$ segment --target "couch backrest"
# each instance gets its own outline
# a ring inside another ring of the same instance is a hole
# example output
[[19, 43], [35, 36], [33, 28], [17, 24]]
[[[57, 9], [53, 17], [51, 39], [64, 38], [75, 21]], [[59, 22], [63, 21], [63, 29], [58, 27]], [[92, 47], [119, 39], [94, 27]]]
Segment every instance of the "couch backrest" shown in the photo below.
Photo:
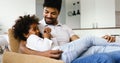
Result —
[[10, 48], [9, 46], [10, 50], [10, 51], [14, 52], [18, 52], [19, 48], [19, 40], [15, 39], [14, 34], [12, 29], [9, 29], [8, 31], [9, 43]]

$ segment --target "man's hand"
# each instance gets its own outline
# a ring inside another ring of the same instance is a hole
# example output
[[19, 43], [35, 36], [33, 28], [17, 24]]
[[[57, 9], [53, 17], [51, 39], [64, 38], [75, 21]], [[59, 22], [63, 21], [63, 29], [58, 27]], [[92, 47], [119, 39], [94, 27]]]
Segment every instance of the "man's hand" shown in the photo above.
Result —
[[26, 47], [26, 41], [21, 41], [20, 44], [19, 52], [21, 53], [34, 55], [43, 56], [52, 58], [59, 59], [62, 53], [62, 51], [58, 50], [50, 50], [42, 52], [43, 51], [38, 51], [32, 50]]
[[49, 51], [44, 51], [43, 54], [45, 55], [42, 55], [48, 57], [58, 59], [61, 57], [62, 51], [58, 50], [47, 50]]
[[115, 37], [109, 36], [110, 35], [106, 35], [101, 38], [103, 38], [107, 40], [109, 42], [115, 42]]

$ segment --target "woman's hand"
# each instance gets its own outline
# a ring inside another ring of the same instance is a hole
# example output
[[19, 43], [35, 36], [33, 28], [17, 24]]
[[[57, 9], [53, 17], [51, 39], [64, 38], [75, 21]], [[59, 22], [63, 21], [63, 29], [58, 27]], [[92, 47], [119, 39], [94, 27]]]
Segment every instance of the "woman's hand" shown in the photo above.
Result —
[[101, 38], [103, 38], [107, 40], [109, 42], [115, 42], [115, 37], [109, 36], [110, 35], [106, 35]]

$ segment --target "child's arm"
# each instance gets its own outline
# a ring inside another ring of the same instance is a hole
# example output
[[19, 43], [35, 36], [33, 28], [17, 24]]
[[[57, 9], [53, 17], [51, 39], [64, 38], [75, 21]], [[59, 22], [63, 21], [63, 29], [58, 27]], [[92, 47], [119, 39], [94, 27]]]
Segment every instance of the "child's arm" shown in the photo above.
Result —
[[46, 38], [41, 38], [35, 35], [30, 35], [27, 40], [27, 42], [26, 46], [31, 49], [39, 51], [43, 51], [50, 50], [52, 45], [52, 41], [50, 39]]
[[51, 28], [47, 27], [44, 29], [43, 37], [46, 38], [51, 39], [52, 37], [51, 32]]

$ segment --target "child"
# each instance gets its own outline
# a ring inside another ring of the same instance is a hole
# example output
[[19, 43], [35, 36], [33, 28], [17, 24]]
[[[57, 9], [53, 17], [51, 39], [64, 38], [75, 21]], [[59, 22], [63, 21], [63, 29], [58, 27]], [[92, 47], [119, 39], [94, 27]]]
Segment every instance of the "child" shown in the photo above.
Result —
[[[17, 38], [21, 40], [25, 40], [26, 41], [27, 39], [27, 42], [26, 46], [31, 49], [35, 50], [42, 51], [50, 50], [54, 45], [55, 44], [57, 46], [58, 46], [57, 43], [52, 44], [54, 43], [51, 41], [54, 40], [56, 42], [55, 38], [51, 38], [51, 34], [50, 35], [51, 29], [50, 28], [46, 28], [44, 31], [44, 34], [42, 35], [39, 30], [38, 26], [39, 22], [38, 24], [39, 19], [38, 18], [37, 19], [35, 15], [31, 16], [30, 15], [26, 15], [22, 17], [21, 15], [17, 21], [16, 19], [16, 23], [13, 27], [14, 31], [15, 35], [14, 33], [15, 38]], [[35, 46], [38, 45], [39, 44], [39, 46]], [[51, 40], [49, 39], [53, 39]]]
[[[13, 27], [14, 32], [15, 34], [14, 33], [15, 38], [19, 38], [18, 39], [27, 41], [27, 42], [26, 46], [31, 49], [39, 51], [44, 51], [52, 49], [58, 49], [63, 51], [61, 58], [65, 63], [71, 63], [72, 61], [73, 60], [79, 56], [85, 51], [88, 50], [89, 47], [94, 46], [103, 46], [108, 47], [106, 46], [110, 46], [115, 50], [111, 50], [113, 51], [117, 51], [119, 50], [120, 52], [120, 44], [114, 43], [109, 43], [104, 39], [96, 37], [94, 37], [90, 36], [79, 39], [69, 43], [65, 44], [61, 46], [57, 44], [56, 38], [53, 38], [51, 34], [50, 35], [51, 29], [49, 28], [45, 28], [43, 35], [40, 32], [38, 28], [38, 20], [39, 22], [38, 18], [35, 17], [37, 16], [24, 15], [26, 16], [20, 16], [18, 20], [16, 20], [16, 22], [14, 26]], [[111, 51], [107, 50], [110, 52], [111, 52]], [[56, 42], [53, 42], [54, 41]]]

